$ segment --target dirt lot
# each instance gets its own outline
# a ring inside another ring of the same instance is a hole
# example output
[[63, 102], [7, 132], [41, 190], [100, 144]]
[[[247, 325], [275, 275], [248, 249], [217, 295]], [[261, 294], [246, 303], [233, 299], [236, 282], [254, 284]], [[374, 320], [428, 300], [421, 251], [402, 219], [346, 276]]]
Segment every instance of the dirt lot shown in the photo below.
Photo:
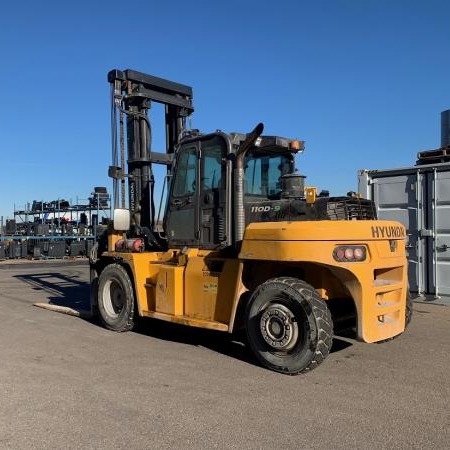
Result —
[[137, 332], [118, 334], [108, 331], [89, 321], [33, 307], [34, 302], [50, 302], [82, 308], [87, 306], [89, 297], [88, 268], [85, 262], [68, 263], [0, 264], [0, 449], [59, 448], [249, 448], [305, 448], [336, 449], [447, 448], [450, 441], [449, 425], [450, 373], [450, 307], [415, 303], [413, 321], [407, 332], [396, 340], [380, 345], [359, 343], [347, 338], [336, 338], [332, 354], [320, 368], [306, 375], [292, 377], [276, 374], [258, 366], [243, 345], [223, 334], [190, 329], [149, 320], [141, 324]]

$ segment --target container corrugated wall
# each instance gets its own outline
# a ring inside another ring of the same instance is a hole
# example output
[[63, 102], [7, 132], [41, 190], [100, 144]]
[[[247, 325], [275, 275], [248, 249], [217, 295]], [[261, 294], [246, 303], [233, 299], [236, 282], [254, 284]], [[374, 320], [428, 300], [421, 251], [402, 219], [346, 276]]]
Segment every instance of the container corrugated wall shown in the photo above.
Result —
[[374, 200], [377, 208], [379, 219], [397, 220], [406, 226], [408, 235], [407, 244], [407, 250], [409, 261], [409, 268], [408, 272], [411, 291], [424, 295], [431, 296], [437, 299], [442, 298], [446, 302], [450, 300], [450, 163], [425, 165], [408, 168], [381, 170], [361, 170], [359, 174], [359, 192], [362, 196]]

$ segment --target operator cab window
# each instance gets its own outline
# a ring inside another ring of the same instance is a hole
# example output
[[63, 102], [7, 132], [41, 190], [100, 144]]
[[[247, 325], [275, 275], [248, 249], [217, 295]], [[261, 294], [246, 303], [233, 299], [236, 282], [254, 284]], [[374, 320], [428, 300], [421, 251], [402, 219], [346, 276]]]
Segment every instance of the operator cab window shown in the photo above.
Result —
[[195, 145], [184, 150], [177, 163], [176, 174], [173, 193], [174, 197], [180, 197], [194, 195], [196, 189], [197, 169], [197, 149]]
[[291, 172], [293, 167], [293, 163], [291, 155], [277, 155], [259, 154], [251, 152], [245, 157], [245, 195], [255, 197], [271, 199], [281, 198], [281, 177], [286, 174]]
[[211, 139], [202, 142], [202, 154], [201, 185], [202, 191], [225, 189], [226, 167], [224, 163], [227, 149], [226, 144], [223, 138], [216, 136]]

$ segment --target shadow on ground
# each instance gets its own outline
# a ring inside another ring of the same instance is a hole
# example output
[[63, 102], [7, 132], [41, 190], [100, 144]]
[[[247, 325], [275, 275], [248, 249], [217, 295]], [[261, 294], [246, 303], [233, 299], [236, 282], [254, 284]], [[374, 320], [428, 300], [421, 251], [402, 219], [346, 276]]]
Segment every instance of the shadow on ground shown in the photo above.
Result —
[[90, 292], [89, 283], [83, 281], [76, 275], [70, 276], [55, 272], [43, 272], [43, 273], [16, 275], [14, 277], [29, 285], [32, 289], [36, 291], [40, 290], [45, 292], [48, 303], [54, 305], [68, 307], [78, 311], [90, 311]]
[[[191, 345], [204, 347], [221, 354], [255, 365], [259, 365], [252, 353], [247, 349], [245, 333], [239, 332], [232, 335], [226, 333], [198, 328], [194, 328], [153, 319], [137, 319], [134, 332], [157, 339]], [[78, 276], [69, 276], [55, 272], [47, 272], [34, 274], [18, 275], [14, 277], [29, 285], [34, 290], [43, 290], [47, 295], [47, 300], [49, 304], [66, 307], [82, 312], [90, 311], [90, 283], [80, 280]], [[331, 352], [338, 352], [352, 345], [348, 341], [335, 336]], [[99, 320], [95, 317], [89, 321], [94, 325], [101, 326]]]

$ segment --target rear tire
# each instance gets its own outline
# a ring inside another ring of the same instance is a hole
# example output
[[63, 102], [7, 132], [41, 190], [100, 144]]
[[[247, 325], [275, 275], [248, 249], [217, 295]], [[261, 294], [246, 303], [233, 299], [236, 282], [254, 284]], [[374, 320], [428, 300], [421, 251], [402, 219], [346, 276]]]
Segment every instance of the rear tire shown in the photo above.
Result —
[[411, 322], [413, 313], [413, 303], [410, 295], [408, 292], [406, 301], [405, 320], [405, 331]]
[[283, 373], [293, 375], [312, 370], [323, 362], [328, 355], [332, 344], [333, 329], [331, 315], [325, 303], [312, 286], [298, 279], [289, 277], [281, 277], [268, 280], [259, 286], [251, 296], [246, 313], [246, 326], [248, 341], [253, 352], [262, 365], [272, 370]]
[[134, 306], [135, 304], [133, 287], [127, 272], [120, 264], [110, 264], [100, 273], [98, 284], [98, 310], [101, 321], [106, 328], [118, 332], [130, 331], [134, 327]]

